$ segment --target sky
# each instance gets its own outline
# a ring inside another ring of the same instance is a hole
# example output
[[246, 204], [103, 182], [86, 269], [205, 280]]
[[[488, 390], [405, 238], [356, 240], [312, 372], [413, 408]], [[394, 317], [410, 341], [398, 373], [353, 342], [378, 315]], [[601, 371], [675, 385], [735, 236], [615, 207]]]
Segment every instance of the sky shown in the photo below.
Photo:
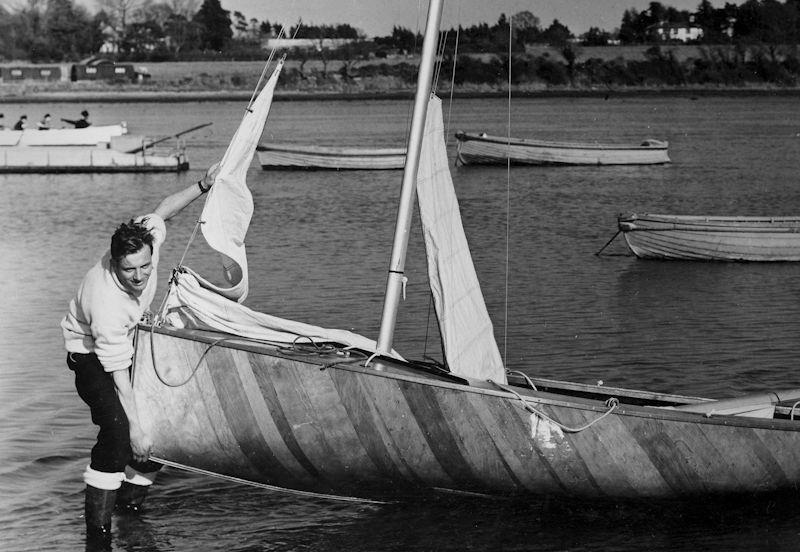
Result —
[[[395, 25], [413, 30], [423, 27], [417, 23], [419, 17], [423, 17], [428, 4], [427, 0], [220, 0], [224, 10], [241, 12], [248, 20], [253, 18], [286, 25], [294, 25], [301, 17], [303, 22], [316, 25], [345, 23], [363, 31], [368, 36], [388, 36]], [[446, 29], [457, 25], [468, 26], [480, 23], [495, 23], [502, 12], [509, 16], [522, 11], [529, 11], [539, 18], [542, 26], [547, 28], [555, 18], [579, 36], [593, 26], [610, 32], [619, 27], [624, 11], [631, 8], [642, 11], [649, 7], [650, 0], [452, 0], [445, 2], [442, 28]], [[681, 10], [695, 11], [701, 0], [660, 0], [663, 5]], [[710, 0], [713, 6], [720, 8], [724, 6], [726, 0]], [[736, 4], [741, 4], [741, 0], [732, 0]]]

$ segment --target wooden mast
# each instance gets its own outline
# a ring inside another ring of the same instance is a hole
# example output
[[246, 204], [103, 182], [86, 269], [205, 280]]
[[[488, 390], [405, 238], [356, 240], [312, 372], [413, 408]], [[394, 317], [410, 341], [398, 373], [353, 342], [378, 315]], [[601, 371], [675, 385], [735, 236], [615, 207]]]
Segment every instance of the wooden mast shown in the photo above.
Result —
[[416, 188], [416, 181], [432, 79], [437, 47], [443, 0], [430, 0], [427, 22], [418, 74], [418, 79], [400, 198], [390, 265], [388, 273], [381, 323], [377, 345], [377, 353], [387, 354], [391, 351], [400, 297], [404, 283], [404, 270]]

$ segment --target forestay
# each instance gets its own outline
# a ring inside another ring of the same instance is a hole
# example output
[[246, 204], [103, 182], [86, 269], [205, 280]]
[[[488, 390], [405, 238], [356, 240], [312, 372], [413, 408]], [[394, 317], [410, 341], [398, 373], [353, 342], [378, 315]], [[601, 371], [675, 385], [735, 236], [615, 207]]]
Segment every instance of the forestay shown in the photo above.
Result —
[[417, 180], [417, 194], [428, 260], [429, 279], [442, 336], [447, 364], [452, 372], [466, 377], [505, 383], [506, 379], [504, 366], [494, 337], [492, 324], [487, 311], [464, 231], [449, 169], [445, 144], [441, 100], [433, 95], [429, 102]]

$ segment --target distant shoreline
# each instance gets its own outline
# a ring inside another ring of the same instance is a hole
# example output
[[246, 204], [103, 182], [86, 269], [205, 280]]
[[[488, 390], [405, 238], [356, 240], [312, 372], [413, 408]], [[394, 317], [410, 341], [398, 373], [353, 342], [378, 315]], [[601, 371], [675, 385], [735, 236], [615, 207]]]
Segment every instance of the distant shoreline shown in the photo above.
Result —
[[[82, 90], [51, 92], [30, 92], [4, 95], [0, 87], [0, 104], [53, 103], [170, 103], [220, 101], [248, 101], [252, 96], [252, 91], [237, 90], [191, 91], [158, 91], [136, 90], [112, 91]], [[563, 97], [586, 98], [643, 97], [687, 97], [692, 98], [709, 97], [774, 96], [800, 96], [800, 88], [741, 88], [735, 87], [687, 88], [661, 87], [657, 88], [625, 88], [605, 90], [597, 89], [574, 89], [570, 88], [512, 91], [511, 98], [556, 98]], [[383, 92], [275, 92], [275, 101], [325, 101], [401, 100], [413, 98], [413, 91], [399, 90]], [[508, 98], [508, 91], [459, 91], [452, 95], [457, 98]], [[444, 91], [440, 95], [449, 97], [449, 92]]]

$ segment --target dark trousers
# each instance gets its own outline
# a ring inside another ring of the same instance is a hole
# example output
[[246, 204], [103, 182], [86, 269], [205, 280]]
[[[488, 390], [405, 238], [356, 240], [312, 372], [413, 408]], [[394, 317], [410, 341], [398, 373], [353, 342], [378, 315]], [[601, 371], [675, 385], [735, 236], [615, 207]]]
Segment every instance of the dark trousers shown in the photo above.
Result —
[[67, 357], [67, 365], [75, 374], [75, 385], [80, 398], [90, 407], [92, 423], [100, 427], [96, 443], [92, 449], [90, 467], [97, 471], [109, 473], [123, 472], [127, 465], [142, 473], [150, 473], [158, 470], [162, 465], [152, 461], [142, 462], [134, 462], [131, 448], [128, 419], [117, 394], [112, 374], [105, 371], [97, 356], [93, 353], [88, 354], [70, 353]]

